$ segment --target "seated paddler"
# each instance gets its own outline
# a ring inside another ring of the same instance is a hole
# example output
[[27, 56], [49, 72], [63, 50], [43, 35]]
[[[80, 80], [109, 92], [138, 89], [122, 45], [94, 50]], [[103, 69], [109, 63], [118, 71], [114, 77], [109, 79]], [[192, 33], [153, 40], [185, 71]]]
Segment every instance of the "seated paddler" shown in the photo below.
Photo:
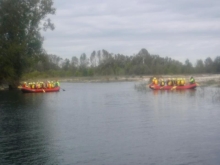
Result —
[[55, 86], [55, 87], [59, 87], [60, 85], [59, 81], [57, 80], [56, 79]]
[[160, 86], [164, 86], [165, 84], [164, 80], [161, 78], [160, 81]]
[[183, 86], [185, 85], [185, 79], [183, 78], [181, 78], [180, 85]]
[[167, 78], [169, 79], [166, 81], [166, 83], [168, 86], [172, 86], [172, 82], [171, 78]]
[[158, 85], [158, 81], [156, 77], [155, 76], [152, 80], [152, 84], [154, 85]]
[[179, 86], [181, 85], [181, 78], [177, 78], [176, 85]]
[[195, 79], [191, 76], [190, 80], [190, 84], [194, 84], [195, 83]]

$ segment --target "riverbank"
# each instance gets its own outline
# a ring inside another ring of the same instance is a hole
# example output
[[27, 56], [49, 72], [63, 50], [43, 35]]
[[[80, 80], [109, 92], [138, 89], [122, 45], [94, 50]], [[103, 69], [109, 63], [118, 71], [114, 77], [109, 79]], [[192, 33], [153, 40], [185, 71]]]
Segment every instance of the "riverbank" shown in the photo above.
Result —
[[[62, 82], [67, 82], [78, 83], [76, 82], [86, 83], [105, 82], [119, 82], [130, 81], [143, 82], [150, 83], [150, 79], [154, 76], [150, 75], [148, 76], [114, 76], [96, 77], [83, 77], [65, 78], [59, 78], [59, 81]], [[206, 86], [209, 85], [216, 86], [220, 86], [220, 74], [200, 74], [198, 75], [192, 75], [195, 79], [198, 84]], [[185, 78], [187, 82], [190, 79], [191, 75], [163, 75], [165, 76], [159, 75], [161, 76], [155, 76], [158, 78], [168, 79], [169, 78], [178, 78], [176, 77]]]
[[[77, 83], [97, 83], [104, 82], [102, 83], [109, 82], [121, 82], [132, 81], [146, 83], [150, 83], [150, 78], [154, 77], [152, 75], [148, 75], [146, 76], [104, 76], [84, 77], [79, 77], [59, 78], [55, 78], [39, 79], [41, 80], [37, 79], [25, 80], [29, 82], [32, 81], [38, 81], [59, 80], [62, 84], [62, 82]], [[220, 74], [199, 74], [197, 75], [192, 75], [195, 78], [196, 82], [200, 84], [200, 86], [216, 86], [220, 87]], [[188, 81], [191, 75], [162, 75], [158, 75], [157, 78], [161, 78], [165, 79], [172, 78], [178, 78], [176, 77], [184, 78]], [[0, 85], [0, 90], [3, 90], [8, 88], [7, 85], [3, 84], [5, 85]]]

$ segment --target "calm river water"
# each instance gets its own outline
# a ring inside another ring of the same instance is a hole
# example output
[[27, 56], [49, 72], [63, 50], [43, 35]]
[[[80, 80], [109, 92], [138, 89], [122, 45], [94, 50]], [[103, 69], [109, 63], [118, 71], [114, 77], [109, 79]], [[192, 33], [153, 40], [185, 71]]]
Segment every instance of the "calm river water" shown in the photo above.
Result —
[[19, 91], [0, 91], [0, 164], [42, 164], [73, 165], [77, 164], [100, 165], [192, 165], [213, 165], [220, 164], [220, 91], [218, 88], [204, 87], [199, 87], [195, 90], [179, 91], [160, 91], [156, 92], [149, 89], [138, 90], [134, 87], [137, 82], [123, 82], [121, 83], [61, 83], [63, 90], [57, 93], [24, 94]]

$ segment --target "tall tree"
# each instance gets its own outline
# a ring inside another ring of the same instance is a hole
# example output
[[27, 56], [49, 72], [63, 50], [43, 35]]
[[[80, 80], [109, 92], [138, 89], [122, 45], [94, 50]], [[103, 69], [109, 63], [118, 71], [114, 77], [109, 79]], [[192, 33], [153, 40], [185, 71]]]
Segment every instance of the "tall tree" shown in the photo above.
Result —
[[207, 58], [206, 58], [204, 62], [206, 70], [206, 73], [212, 73], [214, 69], [213, 64], [213, 60], [209, 57]]
[[53, 8], [53, 0], [1, 0], [0, 3], [0, 62], [0, 72], [2, 75], [0, 78], [5, 80], [12, 85], [16, 85], [21, 77], [22, 74], [25, 69], [25, 67], [29, 67], [32, 63], [36, 61], [35, 58], [45, 53], [42, 47], [43, 42], [43, 38], [40, 33], [41, 30], [54, 29], [54, 26], [46, 15], [55, 13], [55, 8]]
[[77, 57], [75, 56], [73, 56], [71, 62], [72, 69], [73, 68], [77, 68], [79, 65], [79, 61]]
[[91, 67], [95, 67], [96, 65], [96, 51], [94, 51], [91, 53], [90, 60]]
[[63, 70], [67, 71], [70, 67], [70, 60], [66, 58], [63, 62], [62, 65]]
[[84, 68], [82, 69], [87, 68], [88, 64], [88, 60], [86, 55], [84, 52], [82, 55], [81, 53], [80, 60], [80, 68]]
[[197, 73], [204, 73], [204, 64], [202, 60], [200, 59], [201, 60], [197, 60], [195, 68]]
[[220, 56], [217, 56], [214, 61], [214, 65], [215, 71], [216, 73], [220, 73]]
[[185, 68], [186, 66], [185, 71], [187, 73], [192, 73], [193, 69], [193, 65], [192, 64], [189, 60], [190, 59], [186, 59], [185, 64]]

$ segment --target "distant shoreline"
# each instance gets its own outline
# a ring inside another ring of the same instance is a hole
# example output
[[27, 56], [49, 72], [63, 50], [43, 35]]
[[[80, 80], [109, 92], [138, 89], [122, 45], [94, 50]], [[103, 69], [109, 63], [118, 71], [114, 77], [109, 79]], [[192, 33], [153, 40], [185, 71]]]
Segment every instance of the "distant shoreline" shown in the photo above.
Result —
[[[130, 81], [145, 82], [149, 82], [150, 78], [151, 78], [155, 76], [150, 75], [148, 76], [110, 76], [92, 77], [81, 77], [63, 78], [56, 78], [61, 82], [74, 82], [72, 83], [79, 82], [85, 83], [96, 82], [123, 82]], [[203, 74], [199, 75], [192, 75], [198, 83], [204, 83], [209, 81], [213, 81], [220, 82], [220, 74]], [[191, 75], [159, 75], [154, 77], [160, 78], [166, 79], [171, 78], [184, 78], [188, 81], [190, 79]]]
[[[115, 82], [135, 82], [146, 83], [148, 84], [151, 77], [153, 77], [155, 76], [149, 75], [145, 76], [104, 76], [84, 77], [79, 77], [59, 78], [55, 78], [39, 79], [35, 79], [27, 80], [28, 82], [33, 81], [53, 81], [57, 80], [61, 82], [61, 86], [62, 86], [62, 82], [75, 83], [96, 83]], [[196, 74], [198, 75], [193, 74], [192, 76], [195, 78], [196, 82], [200, 84], [202, 86], [219, 86], [220, 88], [220, 74]], [[190, 76], [192, 75], [157, 75], [157, 76], [154, 77], [161, 78], [165, 79], [172, 78], [185, 78], [188, 83]], [[0, 85], [0, 90], [3, 90], [9, 88], [5, 85]]]
[[[150, 82], [150, 78], [154, 77], [152, 76], [153, 75], [149, 75], [145, 76], [109, 76], [91, 77], [81, 77], [63, 78], [58, 78], [62, 86], [62, 82], [77, 83], [96, 83], [115, 82], [136, 82], [149, 84]], [[213, 86], [220, 87], [220, 74], [199, 74], [195, 75], [192, 75], [194, 77], [196, 82], [201, 86]], [[166, 79], [171, 78], [185, 78], [188, 83], [191, 76], [191, 75], [158, 75], [160, 76], [155, 76], [155, 77], [160, 78]]]

